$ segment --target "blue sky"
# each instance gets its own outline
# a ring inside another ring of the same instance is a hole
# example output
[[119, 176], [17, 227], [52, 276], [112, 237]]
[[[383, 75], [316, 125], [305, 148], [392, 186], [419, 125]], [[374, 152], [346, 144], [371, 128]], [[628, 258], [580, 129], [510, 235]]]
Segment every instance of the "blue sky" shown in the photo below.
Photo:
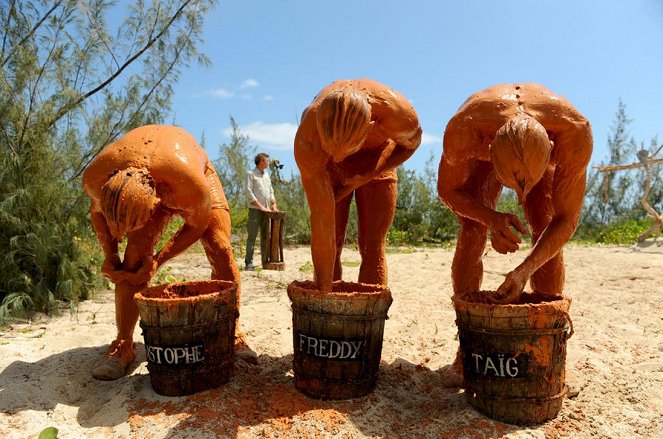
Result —
[[286, 175], [297, 171], [291, 146], [301, 113], [321, 88], [337, 79], [367, 77], [378, 80], [402, 92], [416, 108], [425, 134], [421, 146], [405, 166], [420, 171], [431, 159], [436, 170], [442, 150], [441, 142], [446, 123], [469, 95], [496, 83], [537, 82], [570, 100], [592, 123], [594, 132], [593, 164], [607, 158], [607, 141], [620, 98], [626, 105], [627, 113], [633, 120], [628, 133], [638, 141], [663, 140], [663, 0], [409, 0], [224, 0], [206, 19], [204, 52], [213, 60], [212, 68], [187, 67], [175, 89], [173, 122], [187, 129], [199, 140], [204, 131], [208, 154], [216, 159], [220, 143], [229, 142], [229, 116], [233, 116], [252, 144], [286, 164]]

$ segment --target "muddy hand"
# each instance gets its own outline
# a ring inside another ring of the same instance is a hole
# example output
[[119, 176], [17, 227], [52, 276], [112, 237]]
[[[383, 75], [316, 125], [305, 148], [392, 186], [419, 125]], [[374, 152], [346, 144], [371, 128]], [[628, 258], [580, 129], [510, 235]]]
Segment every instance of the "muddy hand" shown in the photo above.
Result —
[[497, 293], [493, 298], [493, 302], [503, 304], [516, 303], [519, 299], [523, 291], [527, 281], [527, 277], [514, 270], [507, 275], [504, 282], [500, 286], [497, 291]]
[[157, 271], [157, 261], [151, 257], [150, 259], [146, 260], [138, 271], [134, 272], [125, 272], [125, 280], [131, 284], [136, 286], [148, 283]]
[[521, 242], [520, 238], [512, 229], [512, 228], [524, 234], [528, 233], [527, 229], [522, 224], [516, 215], [506, 213], [496, 212], [495, 220], [491, 226], [491, 243], [493, 247], [498, 253], [505, 254], [517, 251]]
[[119, 255], [115, 254], [110, 257], [111, 258], [107, 257], [104, 262], [101, 270], [104, 277], [105, 277], [113, 283], [116, 284], [123, 280], [123, 273], [121, 269], [121, 261]]

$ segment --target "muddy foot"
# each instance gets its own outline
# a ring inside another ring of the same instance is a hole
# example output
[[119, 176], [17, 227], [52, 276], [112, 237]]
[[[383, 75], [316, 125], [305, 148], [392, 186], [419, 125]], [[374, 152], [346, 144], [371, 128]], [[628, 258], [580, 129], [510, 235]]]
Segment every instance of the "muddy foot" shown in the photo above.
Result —
[[126, 374], [128, 366], [135, 360], [136, 356], [135, 346], [130, 340], [120, 339], [116, 339], [109, 347], [105, 357], [99, 362], [92, 372], [93, 377], [100, 380], [115, 380], [120, 378]]
[[246, 342], [244, 335], [241, 333], [236, 335], [235, 340], [234, 350], [236, 357], [245, 362], [249, 364], [256, 365], [258, 364], [258, 357], [255, 351], [250, 348]]
[[442, 386], [449, 388], [459, 388], [463, 386], [463, 378], [462, 369], [457, 368], [455, 365], [448, 365], [439, 370], [442, 378]]
[[567, 382], [566, 385], [567, 390], [566, 395], [567, 398], [572, 399], [578, 396], [581, 390], [580, 386], [575, 382]]
[[105, 357], [92, 372], [92, 374], [95, 379], [108, 381], [112, 380], [116, 380], [124, 376], [126, 372], [128, 364], [124, 364], [118, 357]]
[[249, 364], [256, 365], [258, 364], [258, 357], [255, 351], [253, 351], [247, 344], [242, 346], [235, 346], [235, 355], [241, 360]]

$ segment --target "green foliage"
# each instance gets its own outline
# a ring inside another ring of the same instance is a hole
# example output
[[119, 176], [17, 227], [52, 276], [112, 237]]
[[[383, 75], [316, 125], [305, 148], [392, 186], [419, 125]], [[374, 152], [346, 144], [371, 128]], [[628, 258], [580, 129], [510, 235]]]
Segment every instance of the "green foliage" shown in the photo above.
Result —
[[[644, 190], [642, 170], [633, 170], [614, 172], [603, 172], [594, 169], [588, 172], [586, 195], [581, 220], [581, 227], [591, 227], [601, 224], [607, 224], [630, 217], [636, 217], [643, 214], [639, 199]], [[637, 160], [635, 158], [638, 147], [634, 139], [628, 136], [628, 127], [632, 120], [627, 116], [625, 105], [620, 101], [610, 135], [607, 140], [609, 152], [607, 163], [601, 162], [604, 166], [629, 164]]]
[[188, 279], [184, 278], [178, 278], [171, 273], [172, 268], [167, 266], [160, 269], [157, 273], [152, 280], [152, 284], [161, 284], [179, 282], [184, 282]]
[[303, 273], [312, 273], [314, 272], [314, 268], [312, 262], [310, 261], [308, 261], [299, 267], [299, 271]]
[[[427, 231], [427, 224], [428, 210], [431, 206], [434, 198], [423, 180], [419, 178], [415, 171], [400, 167], [397, 169], [398, 179], [398, 191], [396, 211], [392, 225], [390, 236], [401, 244], [407, 242], [420, 242]], [[390, 242], [390, 244], [396, 244], [396, 242]]]
[[387, 247], [386, 252], [388, 254], [409, 254], [413, 253], [417, 250], [416, 249], [410, 246], [389, 246], [391, 247]]
[[58, 436], [59, 432], [57, 428], [53, 427], [48, 427], [43, 430], [39, 433], [38, 439], [56, 439]]
[[156, 246], [155, 247], [155, 251], [160, 251], [168, 241], [170, 237], [180, 230], [184, 223], [183, 219], [179, 217], [173, 217], [168, 223], [165, 228]]
[[639, 219], [630, 218], [612, 223], [607, 225], [597, 227], [591, 230], [577, 236], [577, 238], [586, 241], [607, 244], [632, 245], [637, 242], [638, 237], [653, 224], [653, 219], [649, 218]]
[[274, 165], [276, 164], [273, 159], [270, 163], [270, 173], [278, 208], [287, 214], [284, 224], [284, 242], [288, 244], [310, 244], [310, 218], [307, 200], [299, 175], [291, 174], [290, 180], [284, 180], [280, 174], [279, 169]]
[[441, 201], [437, 194], [437, 176], [431, 165], [435, 162], [432, 153], [422, 175], [402, 167], [397, 168], [398, 178], [398, 194], [396, 211], [393, 223], [387, 238], [390, 245], [416, 244], [427, 243], [440, 243], [455, 239], [458, 228], [456, 217]]
[[232, 116], [230, 118], [231, 127], [230, 144], [223, 143], [219, 147], [219, 156], [214, 163], [230, 207], [232, 228], [237, 231], [245, 229], [248, 219], [246, 191], [246, 179], [247, 171], [252, 168], [253, 156], [256, 150], [255, 146], [249, 144], [249, 137], [243, 134]]
[[[576, 235], [576, 239], [608, 243], [635, 243], [638, 235], [635, 231], [644, 224], [647, 213], [640, 202], [647, 189], [646, 178], [650, 178], [650, 190], [647, 197], [649, 204], [658, 212], [663, 211], [663, 165], [659, 163], [644, 167], [606, 172], [591, 170], [588, 174], [585, 201], [579, 226]], [[620, 100], [611, 134], [608, 139], [609, 157], [606, 163], [602, 162], [601, 166], [628, 165], [639, 162], [647, 157], [654, 157], [660, 149], [656, 138], [652, 139], [648, 148], [642, 142], [638, 144], [633, 138], [628, 137], [628, 125], [633, 121], [627, 117], [625, 105]], [[645, 228], [639, 232], [644, 232]]]
[[496, 210], [500, 212], [508, 213], [516, 215], [524, 225], [526, 221], [524, 214], [523, 209], [519, 202], [516, 193], [512, 189], [504, 188], [497, 203]]
[[392, 227], [387, 234], [386, 240], [388, 245], [393, 246], [399, 246], [407, 244], [409, 242], [410, 236], [407, 231], [398, 230]]
[[[500, 212], [509, 213], [517, 216], [523, 225], [528, 229], [528, 224], [525, 217], [523, 209], [518, 200], [517, 195], [512, 189], [504, 188], [497, 203], [496, 210]], [[523, 242], [528, 242], [531, 238], [531, 236], [527, 236], [514, 229], [512, 230], [518, 235], [519, 235]]]
[[358, 218], [356, 202], [354, 199], [351, 202], [349, 212], [347, 228], [346, 227], [345, 243], [346, 245], [358, 243]]
[[0, 10], [0, 209], [0, 299], [0, 317], [10, 314], [25, 315], [31, 311], [53, 312], [61, 300], [73, 306], [97, 284], [96, 269], [101, 263], [97, 245], [89, 227], [86, 198], [82, 192], [80, 176], [85, 167], [103, 147], [131, 128], [162, 121], [171, 111], [172, 86], [181, 68], [192, 61], [209, 62], [195, 47], [200, 43], [203, 16], [217, 0], [168, 0], [156, 2], [136, 1], [127, 7], [125, 20], [115, 29], [109, 29], [106, 16], [119, 16], [122, 11], [107, 0], [72, 0], [27, 2], [8, 0]]

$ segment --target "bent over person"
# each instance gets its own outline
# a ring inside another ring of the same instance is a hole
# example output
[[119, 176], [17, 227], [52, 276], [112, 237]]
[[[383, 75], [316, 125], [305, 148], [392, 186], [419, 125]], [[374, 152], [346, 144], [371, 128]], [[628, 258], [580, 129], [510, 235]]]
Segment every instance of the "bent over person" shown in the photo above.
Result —
[[[115, 284], [115, 304], [117, 336], [110, 346], [104, 359], [92, 372], [96, 379], [112, 380], [122, 377], [136, 356], [132, 335], [140, 314], [133, 295], [146, 288], [150, 279], [164, 263], [179, 254], [200, 239], [212, 268], [212, 278], [237, 282], [239, 308], [239, 273], [233, 257], [230, 236], [231, 225], [228, 205], [219, 179], [205, 152], [185, 130], [172, 126], [149, 125], [134, 129], [115, 142], [105, 147], [86, 169], [83, 175], [83, 187], [91, 200], [90, 215], [92, 224], [104, 252], [103, 274]], [[181, 217], [185, 223], [166, 243], [160, 251], [154, 253], [156, 244], [170, 219], [175, 216]], [[252, 357], [239, 332], [236, 347], [238, 355]], [[127, 239], [123, 260], [119, 256], [118, 243], [125, 235]]]
[[397, 179], [395, 169], [413, 154], [420, 143], [422, 131], [415, 110], [402, 94], [381, 83], [368, 79], [337, 81], [324, 88], [304, 111], [295, 139], [294, 150], [310, 209], [311, 231], [311, 248], [317, 286], [322, 291], [331, 291], [333, 280], [340, 280], [342, 275], [340, 259], [346, 232], [351, 201], [354, 193], [357, 207], [359, 251], [362, 259], [358, 282], [387, 285], [387, 270], [385, 256], [385, 239], [396, 209]]
[[[460, 229], [452, 266], [453, 294], [460, 296], [480, 291], [483, 275], [482, 257], [489, 232], [493, 249], [502, 254], [518, 251], [521, 240], [516, 231], [525, 234], [529, 232], [515, 215], [499, 212], [494, 209], [503, 186], [515, 190], [532, 233], [532, 247], [524, 261], [507, 274], [495, 295], [485, 300], [500, 303], [516, 303], [529, 279], [533, 290], [544, 295], [562, 295], [564, 283], [563, 245], [570, 240], [576, 229], [581, 211], [586, 183], [586, 169], [592, 153], [592, 136], [590, 123], [565, 99], [535, 83], [496, 85], [472, 95], [451, 119], [446, 128], [438, 178], [438, 192], [440, 197], [459, 218]], [[454, 367], [456, 372], [462, 371], [458, 355]]]

